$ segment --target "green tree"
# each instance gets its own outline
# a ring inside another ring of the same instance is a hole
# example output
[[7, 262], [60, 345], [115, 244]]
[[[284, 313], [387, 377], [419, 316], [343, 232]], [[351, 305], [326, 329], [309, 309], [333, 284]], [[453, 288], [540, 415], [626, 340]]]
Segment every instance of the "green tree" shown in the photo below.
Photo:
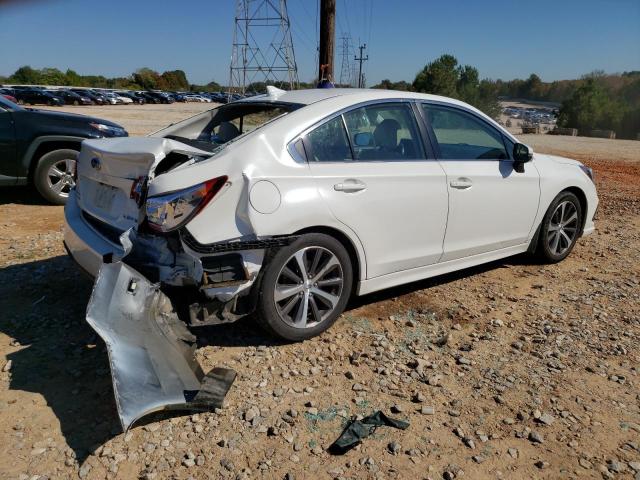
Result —
[[384, 79], [378, 84], [370, 88], [378, 89], [382, 89], [402, 91], [411, 91], [412, 85], [405, 81], [392, 82], [392, 81], [388, 79]]
[[501, 110], [497, 100], [498, 88], [496, 84], [488, 80], [479, 81], [479, 71], [471, 65], [459, 66], [456, 58], [451, 55], [445, 54], [427, 65], [417, 75], [412, 85], [414, 90], [421, 92], [436, 94], [460, 99], [474, 106], [493, 118], [497, 118]]
[[24, 66], [19, 68], [11, 75], [9, 79], [11, 83], [20, 84], [39, 84], [41, 80], [40, 73], [39, 71], [34, 69], [29, 66]]
[[185, 72], [181, 70], [175, 70], [171, 71], [166, 71], [162, 73], [161, 78], [165, 81], [166, 87], [171, 90], [179, 90], [181, 91], [189, 89], [189, 83], [186, 76]]
[[456, 97], [456, 85], [459, 78], [459, 72], [457, 59], [451, 55], [445, 54], [434, 61], [428, 64], [419, 72], [414, 80], [413, 85], [414, 91], [423, 92], [452, 97]]
[[606, 129], [617, 130], [620, 126], [621, 121], [624, 114], [624, 107], [617, 101], [612, 98], [595, 77], [588, 77], [580, 87], [575, 90], [570, 98], [562, 103], [558, 119], [558, 125], [567, 127], [578, 128], [581, 134], [588, 134], [593, 129]]
[[161, 77], [159, 73], [149, 68], [144, 67], [139, 69], [133, 73], [133, 81], [144, 89], [150, 90], [155, 89], [161, 89], [166, 88], [166, 84], [165, 80]]

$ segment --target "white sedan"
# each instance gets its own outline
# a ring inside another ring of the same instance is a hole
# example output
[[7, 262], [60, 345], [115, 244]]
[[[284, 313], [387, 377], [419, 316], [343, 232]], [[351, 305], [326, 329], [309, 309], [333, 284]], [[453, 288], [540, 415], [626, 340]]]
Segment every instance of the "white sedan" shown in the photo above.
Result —
[[[295, 342], [320, 334], [338, 318], [351, 297], [527, 252], [547, 262], [559, 262], [569, 254], [580, 236], [592, 232], [598, 200], [591, 170], [576, 160], [534, 153], [490, 118], [467, 104], [444, 97], [382, 90], [330, 89], [285, 92], [270, 87], [268, 93], [233, 102], [197, 115], [144, 138], [84, 140], [77, 164], [77, 180], [65, 207], [65, 244], [71, 256], [97, 279], [87, 311], [87, 320], [108, 344], [120, 420], [125, 429], [144, 414], [160, 408], [197, 404], [219, 405], [235, 374], [214, 368], [213, 378], [205, 377], [191, 356], [196, 338], [185, 328], [230, 322], [256, 311], [259, 323], [272, 334]], [[204, 390], [206, 399], [185, 395]], [[206, 393], [215, 384], [216, 395]]]
[[[593, 218], [598, 201], [590, 169], [574, 160], [534, 153], [491, 119], [469, 105], [448, 98], [404, 92], [346, 89], [283, 91], [271, 88], [269, 92], [210, 110], [147, 137], [84, 141], [79, 159], [77, 187], [67, 202], [65, 242], [72, 256], [95, 277], [105, 258], [117, 259], [161, 285], [188, 287], [197, 292], [188, 323], [194, 326], [234, 320], [257, 309], [259, 322], [274, 334], [290, 340], [301, 340], [318, 334], [335, 322], [352, 294], [360, 295], [529, 251], [552, 263], [567, 257], [579, 237], [594, 230]], [[184, 300], [173, 293], [174, 304]]]

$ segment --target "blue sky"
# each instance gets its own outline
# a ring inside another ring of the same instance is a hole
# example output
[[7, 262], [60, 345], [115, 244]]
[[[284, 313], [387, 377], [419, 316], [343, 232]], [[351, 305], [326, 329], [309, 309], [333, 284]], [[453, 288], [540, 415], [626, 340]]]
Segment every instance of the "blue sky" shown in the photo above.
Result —
[[[596, 69], [614, 72], [640, 69], [640, 0], [538, 0], [531, 2], [515, 0], [337, 0], [336, 34], [350, 32], [355, 43], [368, 42], [370, 60], [364, 65], [369, 86], [385, 78], [410, 81], [424, 64], [444, 53], [452, 53], [462, 63], [477, 66], [482, 77], [509, 79], [525, 77], [536, 71], [546, 81], [578, 77]], [[97, 2], [82, 0], [20, 0], [8, 3], [0, 2], [0, 75], [10, 74], [20, 66], [71, 68], [82, 74], [127, 75], [143, 65], [158, 70], [183, 69], [192, 83], [205, 83], [213, 79], [226, 85], [228, 78], [235, 0], [192, 0], [180, 2], [141, 0]], [[288, 0], [295, 49], [301, 81], [314, 78], [317, 36], [316, 19], [317, 0]], [[339, 75], [340, 57], [335, 66]]]

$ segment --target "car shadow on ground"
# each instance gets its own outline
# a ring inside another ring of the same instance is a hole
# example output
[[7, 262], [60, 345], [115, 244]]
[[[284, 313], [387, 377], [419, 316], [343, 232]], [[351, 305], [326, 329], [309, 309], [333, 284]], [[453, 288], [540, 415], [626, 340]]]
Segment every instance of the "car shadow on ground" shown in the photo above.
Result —
[[[43, 397], [59, 421], [62, 433], [80, 463], [91, 453], [120, 429], [113, 396], [107, 355], [104, 345], [83, 319], [92, 284], [83, 279], [73, 263], [65, 255], [48, 259], [4, 267], [0, 271], [0, 331], [18, 343], [6, 357], [12, 362], [9, 389], [36, 393]], [[20, 417], [29, 417], [29, 410], [18, 413]], [[15, 404], [9, 408], [21, 408]]]
[[37, 192], [32, 186], [13, 186], [11, 187], [4, 187], [0, 188], [0, 205], [12, 204], [29, 205], [49, 205]]
[[[86, 306], [91, 292], [92, 283], [65, 255], [1, 268], [0, 269], [0, 331], [18, 343], [6, 357], [12, 361], [9, 390], [31, 392], [42, 395], [59, 421], [61, 431], [68, 445], [75, 453], [77, 460], [81, 463], [97, 448], [116, 435], [122, 433], [114, 400], [106, 346], [85, 321]], [[262, 332], [250, 316], [235, 323], [201, 328], [196, 331], [200, 345], [229, 346], [277, 346], [283, 343]], [[509, 259], [379, 292], [352, 300], [349, 309], [382, 301], [507, 265], [526, 261], [519, 257]], [[158, 413], [140, 420], [136, 425], [142, 425], [155, 420], [185, 414], [176, 411]], [[28, 410], [17, 416], [28, 417]]]

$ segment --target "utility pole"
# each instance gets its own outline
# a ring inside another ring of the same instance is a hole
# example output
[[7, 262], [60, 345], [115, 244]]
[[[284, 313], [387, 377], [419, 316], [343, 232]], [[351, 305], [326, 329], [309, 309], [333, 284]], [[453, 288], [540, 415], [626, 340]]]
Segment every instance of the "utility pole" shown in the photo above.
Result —
[[334, 66], [334, 51], [335, 29], [335, 24], [336, 0], [321, 0], [320, 9], [320, 27], [319, 60], [318, 81], [325, 79], [333, 82]]
[[359, 46], [359, 49], [360, 53], [359, 57], [355, 57], [354, 60], [359, 62], [358, 84], [358, 88], [364, 88], [364, 83], [362, 71], [362, 64], [363, 62], [369, 60], [368, 53], [366, 57], [363, 57], [363, 52], [366, 48], [366, 44], [363, 44]]

